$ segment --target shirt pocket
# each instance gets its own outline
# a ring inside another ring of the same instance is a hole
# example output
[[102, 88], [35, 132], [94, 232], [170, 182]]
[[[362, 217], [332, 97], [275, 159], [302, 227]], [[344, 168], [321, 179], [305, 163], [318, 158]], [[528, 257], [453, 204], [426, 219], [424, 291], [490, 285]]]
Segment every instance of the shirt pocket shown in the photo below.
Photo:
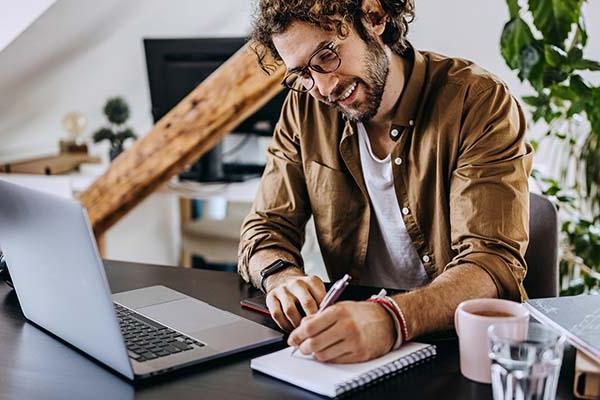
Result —
[[342, 193], [351, 191], [350, 181], [352, 178], [343, 171], [331, 167], [314, 160], [308, 163], [306, 175], [309, 191], [319, 193], [324, 191]]
[[353, 223], [359, 220], [363, 202], [359, 190], [356, 186], [350, 174], [315, 161], [311, 161], [307, 166], [306, 177], [308, 190], [316, 227], [321, 237], [332, 244], [345, 236], [354, 229], [347, 229]]

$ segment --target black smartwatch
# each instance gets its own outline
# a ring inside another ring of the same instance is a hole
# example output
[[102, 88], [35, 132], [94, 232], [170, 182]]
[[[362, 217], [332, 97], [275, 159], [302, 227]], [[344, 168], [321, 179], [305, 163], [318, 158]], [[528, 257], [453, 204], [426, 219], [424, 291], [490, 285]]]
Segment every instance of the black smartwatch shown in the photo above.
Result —
[[289, 267], [293, 267], [298, 268], [294, 263], [284, 260], [280, 259], [275, 261], [265, 268], [260, 272], [261, 278], [260, 285], [263, 292], [266, 293], [266, 289], [264, 285], [267, 278], [272, 275]]

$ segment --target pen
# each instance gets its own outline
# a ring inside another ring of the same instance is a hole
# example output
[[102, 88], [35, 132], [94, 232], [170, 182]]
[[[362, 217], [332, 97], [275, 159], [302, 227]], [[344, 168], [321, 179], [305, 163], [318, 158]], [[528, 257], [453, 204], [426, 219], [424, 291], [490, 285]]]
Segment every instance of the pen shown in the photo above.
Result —
[[[321, 302], [318, 309], [317, 314], [323, 310], [336, 302], [344, 290], [348, 285], [348, 283], [351, 279], [351, 275], [345, 274], [342, 278], [335, 282], [326, 294], [324, 298]], [[298, 349], [298, 346], [292, 351], [291, 356], [293, 356]]]

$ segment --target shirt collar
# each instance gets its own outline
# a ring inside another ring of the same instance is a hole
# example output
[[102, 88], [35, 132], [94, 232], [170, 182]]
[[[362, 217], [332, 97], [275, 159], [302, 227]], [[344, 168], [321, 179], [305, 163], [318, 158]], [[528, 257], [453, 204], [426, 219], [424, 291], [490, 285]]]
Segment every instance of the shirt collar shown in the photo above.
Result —
[[[423, 55], [410, 44], [404, 56], [409, 58], [409, 65], [412, 67], [407, 75], [406, 84], [398, 99], [392, 123], [392, 127], [413, 127], [416, 120], [416, 115], [418, 108], [425, 81], [426, 67], [426, 61]], [[342, 138], [353, 135], [356, 128], [354, 124], [350, 123], [341, 112], [343, 120], [346, 122]]]
[[407, 77], [406, 84], [400, 95], [393, 118], [392, 125], [409, 127], [414, 125], [425, 80], [426, 66], [426, 62], [424, 57], [421, 53], [410, 46], [406, 53], [405, 57], [409, 57], [409, 62], [411, 69]]

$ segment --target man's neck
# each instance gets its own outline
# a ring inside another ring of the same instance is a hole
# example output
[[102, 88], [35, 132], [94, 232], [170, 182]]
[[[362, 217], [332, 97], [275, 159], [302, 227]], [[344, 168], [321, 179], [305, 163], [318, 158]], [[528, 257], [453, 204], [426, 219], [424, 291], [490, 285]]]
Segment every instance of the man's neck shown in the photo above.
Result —
[[405, 86], [406, 80], [405, 76], [407, 68], [409, 68], [407, 60], [392, 51], [386, 45], [385, 50], [389, 60], [389, 71], [380, 106], [376, 115], [370, 121], [363, 123], [369, 132], [388, 131], [391, 125], [399, 98]]

